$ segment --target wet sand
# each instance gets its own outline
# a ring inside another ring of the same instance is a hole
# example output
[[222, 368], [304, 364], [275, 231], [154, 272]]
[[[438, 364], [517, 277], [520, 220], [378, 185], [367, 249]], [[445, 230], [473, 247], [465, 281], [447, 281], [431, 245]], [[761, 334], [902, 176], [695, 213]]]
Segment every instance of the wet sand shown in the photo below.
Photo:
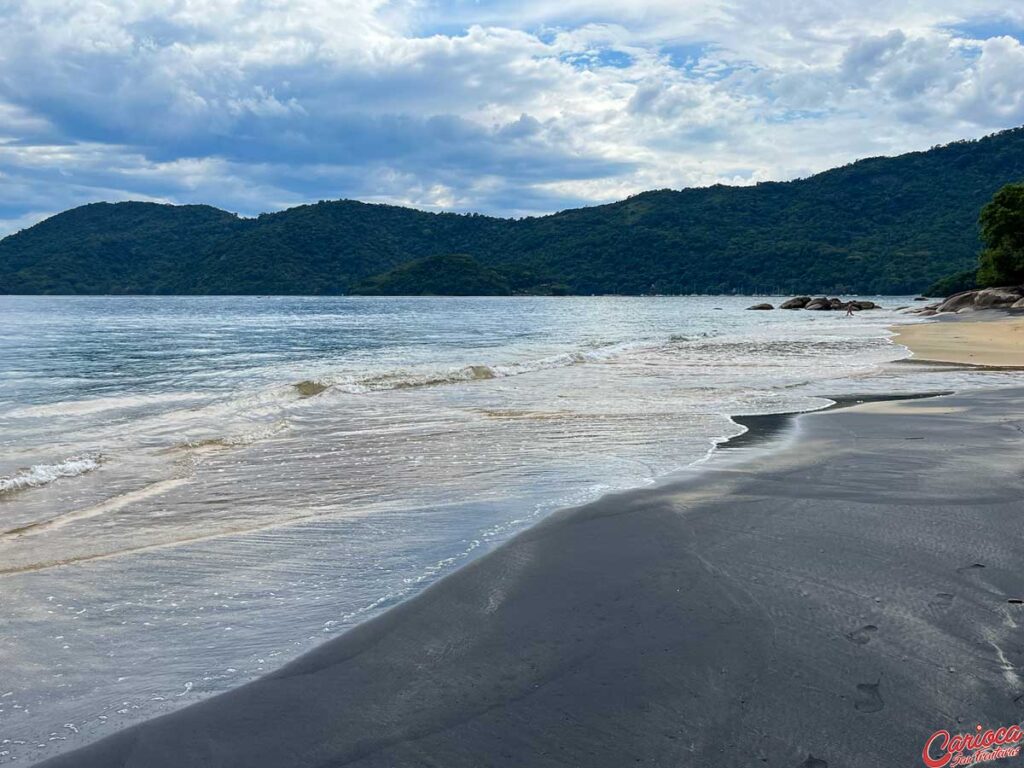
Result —
[[985, 312], [985, 318], [957, 317], [955, 322], [936, 322], [914, 325], [897, 326], [894, 330], [898, 333], [893, 341], [909, 348], [914, 354], [913, 360], [997, 367], [1024, 367], [1024, 317]]
[[922, 744], [938, 728], [959, 732], [1021, 721], [1024, 604], [1024, 539], [1020, 525], [1024, 484], [1024, 388], [862, 406], [800, 416], [776, 436], [774, 447], [726, 452], [699, 471], [658, 487], [615, 495], [557, 514], [408, 601], [258, 681], [43, 763], [50, 768], [322, 767], [645, 766], [868, 766], [920, 765]]

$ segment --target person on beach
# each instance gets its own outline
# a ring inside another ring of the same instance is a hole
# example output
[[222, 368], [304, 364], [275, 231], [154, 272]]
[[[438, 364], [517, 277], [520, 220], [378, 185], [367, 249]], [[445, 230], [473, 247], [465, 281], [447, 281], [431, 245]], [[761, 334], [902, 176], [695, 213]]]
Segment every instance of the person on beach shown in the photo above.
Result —
[[846, 310], [847, 308], [846, 316], [848, 317], [853, 316], [854, 312], [854, 307], [853, 302], [849, 302], [847, 305]]

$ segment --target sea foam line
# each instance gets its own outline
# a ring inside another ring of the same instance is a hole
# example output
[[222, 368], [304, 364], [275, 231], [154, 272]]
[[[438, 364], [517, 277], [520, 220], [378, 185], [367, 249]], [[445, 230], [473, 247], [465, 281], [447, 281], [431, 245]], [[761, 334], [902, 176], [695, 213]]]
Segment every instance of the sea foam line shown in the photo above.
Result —
[[19, 536], [37, 533], [66, 525], [73, 522], [117, 511], [130, 504], [163, 494], [172, 489], [189, 482], [189, 478], [172, 478], [152, 483], [140, 489], [125, 493], [101, 503], [83, 509], [72, 511], [56, 517], [25, 525], [6, 531], [0, 532], [0, 537]]
[[402, 368], [353, 376], [327, 376], [298, 382], [291, 386], [302, 394], [304, 390], [316, 394], [328, 389], [354, 394], [465, 383], [499, 379], [582, 364], [605, 362], [625, 353], [662, 348], [666, 343], [675, 344], [691, 338], [676, 335], [666, 342], [649, 339], [617, 343], [601, 343], [529, 360], [514, 361], [502, 364], [471, 364], [444, 368], [419, 370]]
[[9, 476], [0, 478], [0, 493], [14, 492], [46, 485], [60, 478], [69, 478], [84, 474], [99, 467], [100, 463], [100, 456], [79, 456], [68, 458], [56, 464], [38, 464]]

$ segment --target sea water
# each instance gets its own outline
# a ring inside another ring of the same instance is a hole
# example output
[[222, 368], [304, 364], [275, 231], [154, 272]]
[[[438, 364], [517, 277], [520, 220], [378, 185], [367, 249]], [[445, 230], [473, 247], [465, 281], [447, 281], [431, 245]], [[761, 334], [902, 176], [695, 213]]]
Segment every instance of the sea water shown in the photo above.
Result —
[[873, 298], [887, 309], [859, 312], [745, 311], [753, 299], [738, 297], [415, 298], [195, 297], [0, 297], [0, 762], [32, 762], [252, 679], [419, 590], [558, 508], [641, 485], [706, 459], [716, 444], [743, 431], [729, 415], [811, 410], [829, 404], [829, 395], [924, 391], [1001, 384], [1007, 376], [894, 364], [909, 353], [892, 341], [888, 325], [914, 320], [892, 310], [910, 298]]

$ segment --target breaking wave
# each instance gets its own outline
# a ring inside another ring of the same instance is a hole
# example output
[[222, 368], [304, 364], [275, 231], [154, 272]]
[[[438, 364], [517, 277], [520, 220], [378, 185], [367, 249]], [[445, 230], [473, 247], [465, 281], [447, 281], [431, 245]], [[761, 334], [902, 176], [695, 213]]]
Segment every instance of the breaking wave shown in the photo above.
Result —
[[9, 493], [44, 486], [58, 479], [78, 476], [98, 468], [100, 461], [99, 457], [80, 456], [68, 458], [56, 464], [39, 464], [6, 477], [0, 477], [0, 493]]
[[349, 377], [341, 376], [329, 376], [297, 383], [292, 386], [302, 394], [304, 390], [318, 394], [328, 389], [354, 394], [492, 380], [581, 364], [602, 362], [625, 352], [646, 348], [656, 349], [665, 343], [648, 343], [633, 342], [620, 344], [603, 342], [595, 342], [582, 349], [557, 354], [536, 359], [502, 364], [475, 364], [439, 369], [416, 370], [402, 369]]
[[248, 431], [228, 436], [214, 437], [184, 442], [177, 445], [171, 450], [183, 449], [199, 453], [227, 449], [244, 447], [275, 436], [289, 428], [289, 423], [282, 419], [271, 424]]

